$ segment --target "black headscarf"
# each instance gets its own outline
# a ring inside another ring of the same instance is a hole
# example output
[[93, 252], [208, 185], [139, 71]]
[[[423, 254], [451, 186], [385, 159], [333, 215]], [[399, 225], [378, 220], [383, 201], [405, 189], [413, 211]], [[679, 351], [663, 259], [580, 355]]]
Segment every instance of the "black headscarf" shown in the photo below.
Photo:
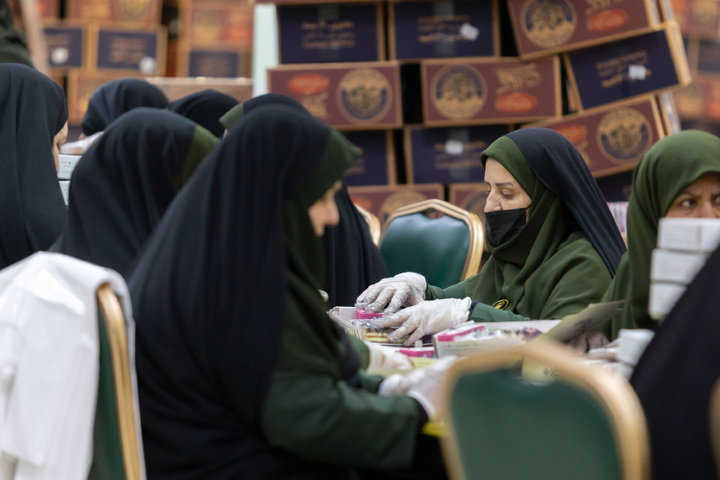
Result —
[[234, 97], [212, 89], [207, 89], [184, 97], [170, 103], [168, 109], [192, 120], [205, 128], [219, 138], [223, 137], [225, 128], [218, 120], [239, 103]]
[[[325, 283], [323, 289], [328, 295], [328, 307], [354, 305], [357, 298], [367, 287], [388, 276], [388, 268], [379, 248], [373, 243], [368, 224], [352, 202], [345, 181], [335, 197], [340, 217], [339, 225], [327, 228], [322, 240], [326, 261]], [[265, 94], [251, 99], [236, 106], [221, 118], [221, 122], [227, 127], [232, 125], [253, 110], [270, 105], [285, 105], [311, 118], [311, 114], [295, 99], [279, 94]]]
[[123, 115], [110, 125], [100, 139], [91, 146], [78, 163], [73, 173], [69, 194], [69, 213], [64, 232], [53, 246], [52, 250], [112, 269], [126, 276], [133, 260], [158, 223], [176, 194], [217, 141], [208, 131], [180, 115], [158, 109], [138, 108]]
[[142, 107], [147, 107], [163, 109], [168, 107], [168, 100], [164, 93], [156, 86], [144, 80], [129, 78], [110, 81], [100, 86], [89, 99], [88, 106], [81, 125], [82, 132], [88, 136], [104, 130], [115, 120], [123, 114], [135, 108]]
[[356, 157], [356, 149], [339, 133], [287, 107], [269, 106], [245, 116], [203, 162], [170, 207], [141, 256], [129, 282], [137, 328], [137, 362], [144, 441], [149, 474], [164, 478], [246, 478], [268, 462], [268, 456], [282, 454], [263, 442], [258, 423], [278, 351], [281, 331], [288, 315], [315, 325], [319, 336], [334, 335], [326, 344], [336, 346], [338, 335], [328, 320], [318, 290], [322, 285], [324, 269], [320, 239], [316, 238], [307, 211], [333, 184]]
[[0, 63], [18, 63], [33, 67], [25, 37], [15, 27], [12, 13], [6, 0], [0, 0]]
[[717, 345], [720, 332], [717, 305], [714, 300], [720, 297], [720, 282], [717, 277], [720, 270], [720, 250], [716, 250], [661, 325], [639, 361], [630, 380], [644, 409], [649, 429], [653, 479], [717, 479], [718, 475], [711, 442], [710, 419], [710, 398], [713, 386], [720, 377], [720, 350]]
[[62, 231], [67, 214], [58, 180], [52, 152], [54, 137], [64, 126], [68, 118], [65, 96], [61, 87], [48, 77], [24, 65], [7, 63], [0, 66], [0, 269], [26, 257], [37, 251], [47, 249]]
[[613, 276], [626, 247], [599, 188], [580, 153], [566, 138], [554, 130], [545, 128], [529, 128], [514, 131], [507, 135], [519, 148], [532, 171], [546, 187], [560, 197], [601, 257]]
[[222, 116], [219, 121], [228, 130], [243, 117], [243, 115], [259, 107], [270, 105], [284, 105], [293, 108], [310, 116], [311, 115], [300, 102], [290, 97], [279, 94], [269, 93], [252, 98], [233, 107]]

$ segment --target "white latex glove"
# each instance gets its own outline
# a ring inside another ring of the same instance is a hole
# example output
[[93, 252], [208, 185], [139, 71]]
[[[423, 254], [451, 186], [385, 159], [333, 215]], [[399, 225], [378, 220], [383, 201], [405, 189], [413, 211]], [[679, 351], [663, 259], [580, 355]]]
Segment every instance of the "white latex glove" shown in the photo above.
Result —
[[443, 412], [445, 395], [444, 386], [447, 371], [458, 358], [454, 356], [448, 356], [425, 368], [416, 370], [406, 375], [393, 375], [385, 379], [381, 384], [379, 390], [379, 395], [404, 394], [416, 399], [421, 404], [431, 420], [435, 419]]
[[402, 273], [390, 278], [386, 278], [369, 287], [357, 297], [355, 306], [368, 312], [378, 312], [383, 311], [390, 314], [398, 311], [401, 307], [414, 305], [424, 300], [427, 283], [423, 275], [411, 272]]
[[456, 356], [446, 356], [439, 360], [424, 368], [415, 369], [406, 374], [396, 374], [389, 376], [381, 382], [378, 392], [380, 395], [403, 394], [407, 394], [409, 390], [421, 382], [428, 375], [434, 375], [430, 372], [437, 370], [444, 372], [459, 358]]
[[574, 349], [584, 353], [588, 352], [593, 349], [599, 348], [609, 343], [609, 341], [606, 337], [603, 332], [594, 330], [582, 333], [568, 342], [568, 345], [572, 346]]
[[388, 335], [388, 340], [394, 342], [398, 341], [407, 335], [410, 335], [403, 345], [410, 346], [425, 335], [439, 332], [468, 321], [471, 302], [470, 296], [462, 299], [451, 298], [427, 301], [404, 309], [394, 315], [386, 315], [382, 318], [372, 321], [372, 325], [378, 328], [386, 328], [402, 324], [396, 331]]
[[401, 353], [399, 353], [397, 348], [387, 346], [383, 346], [372, 342], [364, 341], [369, 350], [370, 358], [368, 367], [368, 371], [374, 368], [397, 369], [410, 369], [415, 367], [411, 359], [407, 356]]

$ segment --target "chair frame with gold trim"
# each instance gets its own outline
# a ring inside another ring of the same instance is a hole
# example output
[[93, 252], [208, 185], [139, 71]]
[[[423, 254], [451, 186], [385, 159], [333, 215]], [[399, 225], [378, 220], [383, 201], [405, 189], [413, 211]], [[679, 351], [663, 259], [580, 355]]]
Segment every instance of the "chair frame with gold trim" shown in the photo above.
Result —
[[484, 230], [483, 223], [477, 215], [440, 199], [429, 199], [398, 208], [390, 214], [383, 226], [380, 247], [385, 237], [391, 224], [398, 218], [419, 213], [427, 216], [437, 213], [462, 221], [467, 227], [469, 232], [469, 244], [464, 265], [458, 281], [462, 281], [478, 272], [482, 257], [484, 245]]
[[720, 377], [712, 387], [710, 402], [710, 433], [714, 458], [718, 474], [718, 478], [720, 478]]
[[94, 431], [94, 453], [89, 480], [142, 480], [141, 465], [138, 437], [139, 433], [136, 428], [135, 407], [129, 356], [129, 346], [123, 312], [119, 300], [109, 284], [105, 283], [97, 289], [98, 315], [98, 328], [100, 351], [100, 374], [98, 386], [98, 398]]
[[[617, 374], [598, 366], [583, 364], [584, 357], [564, 346], [547, 341], [535, 341], [530, 344], [460, 359], [449, 371], [446, 386], [446, 426], [442, 441], [443, 456], [451, 479], [485, 478], [488, 472], [466, 472], [461, 458], [463, 454], [452, 410], [453, 395], [459, 381], [474, 375], [509, 374], [521, 365], [535, 368], [535, 375], [528, 376], [525, 367], [522, 375], [511, 376], [515, 383], [507, 381], [509, 394], [523, 406], [522, 419], [541, 417], [544, 412], [532, 402], [533, 398], [522, 397], [532, 391], [544, 388], [541, 384], [562, 383], [564, 392], [573, 392], [573, 405], [577, 404], [576, 414], [588, 405], [601, 412], [604, 425], [611, 434], [615, 461], [609, 469], [617, 469], [618, 479], [650, 479], [650, 452], [647, 426], [641, 404], [628, 382]], [[490, 441], [514, 454], [513, 466], [499, 466], [517, 474], [515, 468], [533, 470], [532, 478], [560, 479], [565, 478], [588, 478], [589, 472], [575, 471], [565, 477], [554, 471], [538, 471], [538, 453], [522, 449], [519, 444], [502, 445], [502, 440], [494, 436]], [[580, 448], [589, 446], [585, 441], [586, 436], [593, 434], [589, 431], [571, 428], [560, 433], [543, 430], [539, 436], [552, 447], [554, 440], [572, 442]], [[566, 470], [571, 452], [565, 452], [560, 448], [550, 448], [552, 458], [542, 457], [553, 465], [562, 465]], [[483, 462], [498, 463], [491, 453], [484, 459], [482, 449], [476, 444], [471, 453]], [[493, 408], [478, 399], [472, 408], [483, 409]], [[592, 452], [596, 465], [604, 461], [602, 452]], [[467, 417], [457, 419], [467, 426], [478, 426]], [[483, 435], [493, 435], [494, 429], [483, 430]], [[526, 438], [534, 441], [535, 437], [528, 434]], [[508, 417], [497, 417], [497, 412], [493, 411], [495, 419]], [[564, 419], [552, 418], [558, 423]], [[504, 433], [512, 435], [513, 430]], [[577, 423], [564, 423], [573, 426]]]
[[356, 208], [360, 213], [366, 222], [369, 228], [371, 237], [373, 242], [376, 246], [380, 244], [381, 235], [382, 229], [381, 224], [377, 216], [358, 205], [354, 204]]

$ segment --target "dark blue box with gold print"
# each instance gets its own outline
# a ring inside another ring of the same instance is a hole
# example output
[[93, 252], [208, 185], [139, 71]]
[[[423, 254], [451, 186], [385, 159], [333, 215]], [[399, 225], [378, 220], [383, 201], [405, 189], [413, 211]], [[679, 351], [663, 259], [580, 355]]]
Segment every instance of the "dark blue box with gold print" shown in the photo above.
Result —
[[441, 128], [425, 128], [421, 126], [409, 126], [404, 128], [405, 155], [407, 183], [440, 183], [447, 184], [463, 182], [481, 182], [484, 178], [484, 169], [480, 160], [483, 152], [493, 141], [510, 131], [509, 125], [492, 125], [488, 126], [476, 126]]
[[279, 64], [303, 63], [353, 62], [385, 60], [385, 46], [383, 4], [379, 2], [370, 3], [352, 3], [309, 5], [277, 5], [279, 44]]
[[352, 186], [375, 185], [393, 185], [397, 183], [396, 176], [395, 156], [393, 134], [392, 130], [372, 130], [368, 131], [349, 131], [344, 133], [348, 140], [363, 151], [355, 163], [347, 170], [345, 178], [347, 185]]
[[673, 87], [690, 83], [690, 74], [677, 24], [670, 23], [661, 30], [569, 53], [565, 57], [572, 88], [582, 109], [586, 109]]
[[87, 62], [86, 45], [87, 31], [86, 27], [79, 23], [61, 22], [55, 22], [44, 26], [44, 30], [47, 47], [49, 64], [52, 69], [85, 68]]
[[500, 55], [500, 48], [496, 1], [456, 0], [430, 1], [426, 0], [404, 1], [389, 1], [389, 28], [390, 58], [400, 60], [430, 58], [496, 56]]
[[165, 70], [166, 34], [163, 28], [141, 30], [126, 28], [103, 26], [92, 32], [95, 39], [94, 66], [97, 70], [110, 71], [132, 71], [148, 75], [163, 75]]

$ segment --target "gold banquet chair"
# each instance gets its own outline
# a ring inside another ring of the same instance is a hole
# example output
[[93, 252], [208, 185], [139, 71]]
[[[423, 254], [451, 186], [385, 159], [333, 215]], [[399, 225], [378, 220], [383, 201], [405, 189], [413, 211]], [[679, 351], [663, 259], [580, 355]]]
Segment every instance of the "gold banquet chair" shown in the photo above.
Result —
[[443, 456], [452, 479], [492, 479], [575, 480], [648, 479], [650, 471], [649, 442], [646, 423], [640, 403], [627, 381], [619, 375], [596, 366], [583, 365], [579, 356], [565, 347], [543, 341], [514, 348], [465, 358], [457, 362], [449, 372], [447, 386], [446, 435], [442, 437]]
[[482, 223], [476, 215], [442, 200], [430, 199], [396, 209], [387, 219], [380, 244], [380, 248], [391, 275], [411, 271], [424, 275], [430, 285], [446, 287], [457, 283], [476, 273], [479, 269], [483, 248], [484, 232]]
[[93, 459], [88, 480], [139, 480], [144, 477], [141, 472], [140, 447], [134, 405], [128, 340], [123, 312], [117, 297], [108, 283], [99, 286], [97, 293], [98, 311], [99, 357], [99, 374], [97, 404], [94, 423], [93, 446]]
[[710, 406], [710, 434], [712, 445], [712, 449], [716, 466], [718, 473], [718, 478], [720, 478], [720, 379], [717, 379], [711, 391]]
[[379, 219], [372, 213], [363, 208], [356, 204], [354, 204], [356, 208], [364, 219], [368, 226], [372, 240], [375, 245], [379, 245], [381, 236], [381, 225]]

